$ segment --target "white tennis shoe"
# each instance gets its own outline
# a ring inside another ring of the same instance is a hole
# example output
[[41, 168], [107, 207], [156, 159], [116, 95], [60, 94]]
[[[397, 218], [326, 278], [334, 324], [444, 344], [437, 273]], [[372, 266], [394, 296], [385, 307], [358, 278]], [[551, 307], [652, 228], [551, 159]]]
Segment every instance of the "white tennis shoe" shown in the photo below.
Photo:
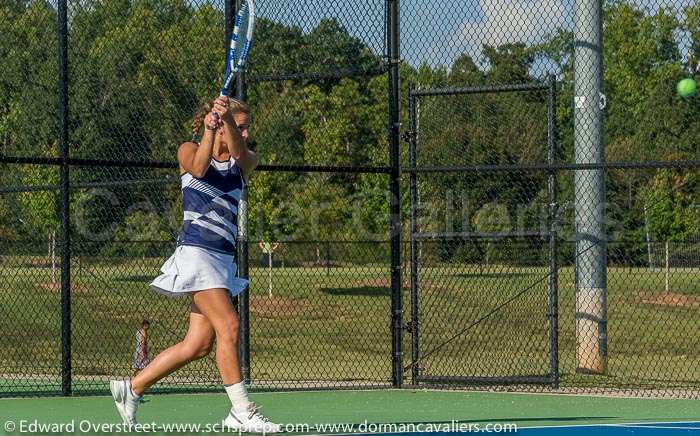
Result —
[[273, 423], [261, 413], [258, 407], [252, 402], [247, 409], [242, 411], [237, 411], [232, 407], [230, 412], [223, 422], [224, 427], [237, 432], [262, 433], [280, 433], [282, 430], [282, 425]]
[[136, 413], [141, 397], [135, 395], [131, 388], [130, 380], [112, 380], [110, 383], [110, 390], [116, 406], [124, 424], [130, 427], [137, 424]]

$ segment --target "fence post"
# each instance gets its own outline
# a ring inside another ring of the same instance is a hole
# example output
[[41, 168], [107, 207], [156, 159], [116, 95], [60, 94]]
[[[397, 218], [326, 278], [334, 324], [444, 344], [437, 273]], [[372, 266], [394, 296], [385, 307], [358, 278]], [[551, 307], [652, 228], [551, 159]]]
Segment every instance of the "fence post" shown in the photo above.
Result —
[[419, 316], [418, 293], [418, 249], [415, 235], [417, 231], [417, 217], [418, 199], [416, 166], [417, 154], [417, 113], [416, 111], [417, 99], [413, 94], [413, 87], [410, 87], [408, 100], [409, 122], [409, 162], [410, 174], [409, 178], [410, 204], [409, 214], [410, 214], [409, 232], [410, 254], [411, 294], [411, 340], [412, 347], [411, 352], [412, 384], [417, 385], [420, 376], [419, 359]]
[[61, 260], [61, 360], [62, 394], [69, 397], [72, 393], [71, 322], [70, 264], [71, 253], [70, 223], [69, 158], [69, 136], [68, 65], [68, 35], [67, 0], [58, 0], [58, 57], [59, 79], [59, 130], [59, 152], [61, 161], [60, 170], [60, 212], [61, 226], [60, 230]]
[[401, 220], [401, 174], [399, 150], [400, 118], [400, 91], [399, 80], [400, 52], [399, 29], [399, 0], [387, 0], [387, 10], [388, 28], [387, 41], [389, 68], [388, 74], [389, 96], [389, 135], [390, 177], [391, 277], [392, 297], [391, 306], [392, 342], [392, 383], [394, 387], [401, 387], [403, 382], [403, 368], [402, 331], [403, 325], [401, 257], [401, 239], [402, 235]]
[[[238, 277], [249, 279], [249, 258], [248, 219], [248, 185], [246, 184], [242, 189], [238, 212], [239, 237], [237, 242], [238, 254]], [[244, 383], [250, 383], [250, 340], [249, 317], [249, 301], [250, 285], [247, 290], [239, 294], [240, 342], [240, 358], [241, 372]], [[229, 39], [232, 29], [233, 20], [240, 6], [240, 0], [226, 0], [226, 35], [225, 50], [228, 51]], [[235, 94], [237, 100], [245, 101], [247, 96], [245, 78], [245, 69], [237, 75]]]
[[[550, 331], [550, 376], [552, 387], [557, 388], [559, 384], [559, 372], [558, 333], [558, 266], [557, 257], [558, 253], [557, 234], [557, 172], [551, 168], [548, 175], [549, 219], [549, 298], [548, 304]], [[548, 79], [549, 89], [548, 94], [548, 165], [555, 164], [557, 155], [556, 146], [556, 78], [551, 74]]]

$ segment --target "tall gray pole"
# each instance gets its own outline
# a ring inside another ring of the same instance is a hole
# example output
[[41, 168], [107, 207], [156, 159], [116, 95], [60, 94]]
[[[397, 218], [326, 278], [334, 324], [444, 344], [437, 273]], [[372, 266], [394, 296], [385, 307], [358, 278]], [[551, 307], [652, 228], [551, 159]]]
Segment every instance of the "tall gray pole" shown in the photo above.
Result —
[[[604, 222], [605, 204], [604, 169], [575, 170], [576, 247], [576, 304], [577, 372], [600, 374], [605, 372], [607, 351], [606, 298], [606, 287], [607, 247]], [[602, 93], [602, 0], [576, 0], [575, 6], [574, 93], [574, 151], [576, 163], [604, 163], [602, 120], [605, 99]]]

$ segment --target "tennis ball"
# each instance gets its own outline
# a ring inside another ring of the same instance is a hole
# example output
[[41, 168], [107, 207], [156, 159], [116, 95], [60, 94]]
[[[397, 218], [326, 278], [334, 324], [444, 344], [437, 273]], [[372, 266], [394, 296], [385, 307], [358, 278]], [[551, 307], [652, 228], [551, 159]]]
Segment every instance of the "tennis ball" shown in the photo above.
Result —
[[688, 98], [696, 95], [697, 91], [697, 83], [691, 78], [686, 78], [678, 82], [677, 87], [677, 91], [678, 95], [684, 98]]

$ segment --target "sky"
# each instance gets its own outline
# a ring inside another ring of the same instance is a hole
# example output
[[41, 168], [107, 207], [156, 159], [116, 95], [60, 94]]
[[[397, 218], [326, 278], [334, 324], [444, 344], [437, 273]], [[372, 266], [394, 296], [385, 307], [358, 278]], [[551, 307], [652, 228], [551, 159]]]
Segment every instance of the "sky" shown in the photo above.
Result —
[[[437, 8], [434, 0], [401, 0], [401, 25], [402, 57], [409, 63], [415, 66], [424, 63], [432, 66], [449, 65], [460, 53], [468, 53], [478, 62], [483, 44], [498, 45], [509, 42], [525, 42], [531, 45], [540, 42], [560, 28], [572, 29], [574, 0], [441, 0]], [[337, 17], [351, 34], [361, 37], [377, 54], [384, 51], [384, 10], [385, 0], [342, 0], [338, 1], [316, 0], [293, 2], [282, 0], [257, 0], [257, 14], [289, 24], [296, 24], [309, 31], [323, 17]], [[653, 11], [662, 6], [672, 7], [678, 11], [696, 0], [633, 0], [636, 4]]]
[[[530, 45], [541, 42], [561, 28], [571, 30], [573, 26], [574, 5], [578, 0], [400, 0], [401, 10], [401, 56], [409, 65], [450, 66], [456, 57], [464, 53], [469, 54], [478, 64], [483, 65], [482, 47], [487, 44], [495, 46], [511, 42], [524, 42]], [[305, 31], [310, 31], [324, 18], [337, 18], [350, 34], [358, 37], [380, 56], [385, 52], [385, 0], [255, 0], [256, 15], [289, 25], [299, 26]], [[671, 7], [680, 15], [684, 7], [699, 0], [628, 0], [638, 6], [654, 11], [660, 7]], [[548, 72], [553, 66], [548, 60], [541, 60], [535, 68], [541, 73]], [[195, 4], [211, 1], [220, 6], [223, 0], [187, 0]], [[71, 7], [92, 0], [70, 0]], [[682, 53], [687, 53], [687, 39], [680, 44]], [[47, 0], [53, 4], [57, 0]]]

